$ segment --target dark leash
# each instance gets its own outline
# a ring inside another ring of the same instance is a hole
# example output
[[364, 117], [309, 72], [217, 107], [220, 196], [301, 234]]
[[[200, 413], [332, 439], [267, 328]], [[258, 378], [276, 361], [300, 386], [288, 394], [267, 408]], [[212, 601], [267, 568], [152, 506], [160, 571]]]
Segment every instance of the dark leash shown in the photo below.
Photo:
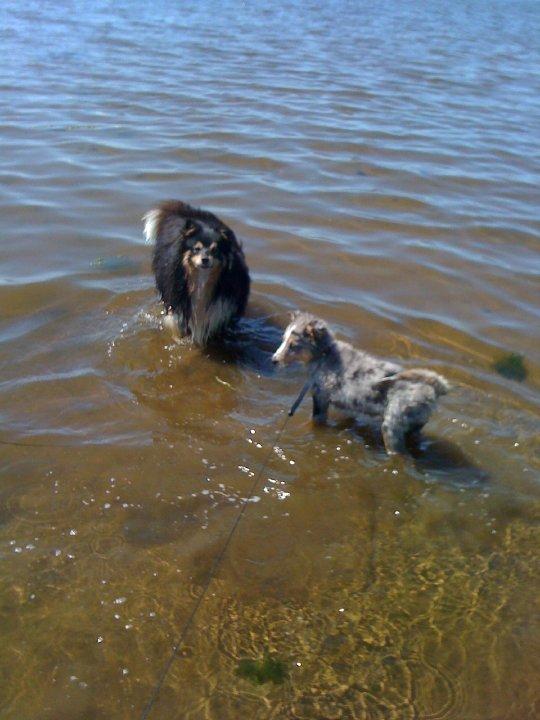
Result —
[[[180, 633], [162, 670], [150, 697], [141, 715], [141, 720], [146, 720], [158, 698], [160, 692], [170, 669], [182, 646], [189, 630], [225, 555], [230, 543], [263, 474], [267, 466], [273, 451], [274, 445], [279, 442], [290, 418], [294, 415], [304, 398], [306, 394], [313, 385], [316, 368], [303, 386], [298, 396], [285, 417], [267, 454], [261, 467], [252, 484], [247, 497], [243, 501], [239, 511], [227, 535], [224, 543], [213, 563], [199, 595]], [[31, 448], [31, 447], [48, 449], [58, 447], [74, 449], [79, 446], [69, 444], [27, 443], [23, 442], [0, 440], [0, 444], [19, 447]]]
[[180, 633], [162, 670], [150, 697], [141, 715], [141, 720], [147, 720], [158, 697], [172, 664], [177, 657], [196, 615], [223, 560], [235, 532], [241, 520], [271, 457], [274, 447], [280, 440], [289, 420], [294, 414], [300, 405], [306, 394], [313, 384], [314, 372], [302, 387], [298, 396], [285, 417], [283, 422], [252, 484], [247, 497], [243, 501], [239, 511], [227, 535], [224, 543], [213, 563], [201, 590], [188, 617], [185, 622]]
[[315, 378], [319, 370], [323, 364], [328, 353], [328, 351], [324, 351], [321, 355], [311, 371], [309, 376], [292, 406], [289, 411], [288, 416], [292, 417], [300, 405], [308, 391], [315, 385]]
[[288, 417], [292, 417], [300, 405], [304, 398], [307, 392], [312, 388], [314, 380], [312, 375], [306, 382], [302, 388], [297, 398], [291, 407], [288, 413]]

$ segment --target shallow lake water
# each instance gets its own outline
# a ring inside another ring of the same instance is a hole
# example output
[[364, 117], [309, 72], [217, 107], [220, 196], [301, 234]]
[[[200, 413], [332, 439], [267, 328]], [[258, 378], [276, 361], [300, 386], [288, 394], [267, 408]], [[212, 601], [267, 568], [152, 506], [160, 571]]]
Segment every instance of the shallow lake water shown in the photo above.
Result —
[[[522, 720], [540, 715], [538, 618], [539, 371], [539, 15], [537, 2], [314, 2], [292, 3], [202, 2], [190, 8], [165, 2], [19, 3], [9, 0], [0, 9], [2, 72], [0, 79], [0, 554], [0, 717], [4, 720], [104, 720], [140, 717], [265, 457], [271, 457], [148, 718], [269, 719]], [[428, 365], [453, 383], [412, 455], [387, 459], [377, 437], [336, 417], [328, 428], [312, 428], [307, 400], [276, 441], [288, 408], [305, 379], [299, 367], [276, 374], [269, 360], [292, 308], [300, 307], [325, 317], [345, 340], [410, 367]], [[163, 326], [140, 221], [143, 213], [164, 198], [179, 198], [213, 211], [233, 227], [244, 245], [254, 284], [248, 314], [231, 338], [207, 351], [173, 343]], [[280, 669], [270, 681], [241, 670], [270, 662]], [[520, 379], [496, 363], [513, 353], [519, 356]]]

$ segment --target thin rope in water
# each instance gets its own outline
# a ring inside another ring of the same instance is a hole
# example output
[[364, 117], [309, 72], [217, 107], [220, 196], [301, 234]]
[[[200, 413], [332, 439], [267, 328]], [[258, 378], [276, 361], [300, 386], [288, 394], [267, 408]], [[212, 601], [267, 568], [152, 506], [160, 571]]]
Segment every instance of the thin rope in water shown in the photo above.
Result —
[[243, 499], [242, 505], [220, 551], [214, 560], [200, 593], [184, 625], [167, 661], [164, 666], [152, 693], [141, 715], [141, 720], [147, 720], [152, 709], [157, 700], [162, 687], [169, 671], [181, 648], [197, 612], [203, 601], [224, 557], [236, 530], [254, 494], [256, 488], [268, 464], [275, 446], [280, 440], [289, 420], [293, 416], [307, 391], [311, 387], [312, 379], [310, 378], [303, 387], [297, 399], [287, 414], [273, 441], [261, 467], [252, 484], [247, 497]]
[[[238, 526], [254, 494], [256, 488], [267, 466], [275, 446], [280, 440], [290, 419], [295, 413], [313, 383], [314, 371], [312, 376], [307, 380], [287, 414], [271, 445], [262, 465], [251, 486], [247, 497], [243, 501], [240, 509], [220, 551], [214, 560], [200, 593], [184, 625], [176, 642], [173, 646], [169, 657], [163, 668], [152, 693], [141, 715], [141, 720], [147, 720], [158, 697], [169, 671], [181, 648], [197, 612], [202, 603], [222, 561]], [[62, 447], [80, 449], [80, 446], [56, 443], [52, 445], [39, 443], [28, 443], [0, 440], [0, 444], [24, 447]]]
[[50, 443], [37, 443], [33, 442], [25, 443], [27, 442], [14, 441], [0, 440], [0, 444], [8, 446], [31, 448], [57, 448], [55, 447], [74, 449], [78, 449], [83, 446], [91, 447], [95, 447], [97, 444], [90, 444], [86, 443], [82, 445], [77, 445], [73, 443], [69, 444], [57, 443], [52, 444]]

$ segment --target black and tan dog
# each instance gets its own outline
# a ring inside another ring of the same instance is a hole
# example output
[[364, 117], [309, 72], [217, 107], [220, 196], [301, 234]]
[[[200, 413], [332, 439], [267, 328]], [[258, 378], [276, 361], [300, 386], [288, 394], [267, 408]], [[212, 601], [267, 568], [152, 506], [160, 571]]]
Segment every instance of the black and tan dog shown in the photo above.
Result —
[[244, 314], [249, 294], [250, 279], [242, 248], [233, 231], [213, 214], [179, 201], [165, 201], [157, 208], [149, 211], [144, 217], [144, 232], [148, 241], [154, 243], [153, 266], [157, 287], [167, 311], [167, 322], [177, 340], [182, 336], [190, 336], [195, 344], [204, 345]]

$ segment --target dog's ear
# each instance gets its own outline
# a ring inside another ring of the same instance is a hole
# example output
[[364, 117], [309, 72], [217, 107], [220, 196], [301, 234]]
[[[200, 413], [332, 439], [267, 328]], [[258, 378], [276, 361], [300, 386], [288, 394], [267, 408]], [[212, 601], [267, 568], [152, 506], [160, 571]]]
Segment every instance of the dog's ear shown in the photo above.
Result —
[[289, 318], [291, 322], [297, 319], [301, 313], [297, 310], [295, 310], [289, 312]]
[[187, 218], [185, 222], [182, 234], [184, 238], [187, 238], [194, 234], [197, 228], [196, 224], [189, 218]]
[[326, 326], [322, 321], [318, 320], [313, 320], [306, 325], [306, 332], [309, 338], [316, 343], [320, 343], [328, 338], [328, 330]]

